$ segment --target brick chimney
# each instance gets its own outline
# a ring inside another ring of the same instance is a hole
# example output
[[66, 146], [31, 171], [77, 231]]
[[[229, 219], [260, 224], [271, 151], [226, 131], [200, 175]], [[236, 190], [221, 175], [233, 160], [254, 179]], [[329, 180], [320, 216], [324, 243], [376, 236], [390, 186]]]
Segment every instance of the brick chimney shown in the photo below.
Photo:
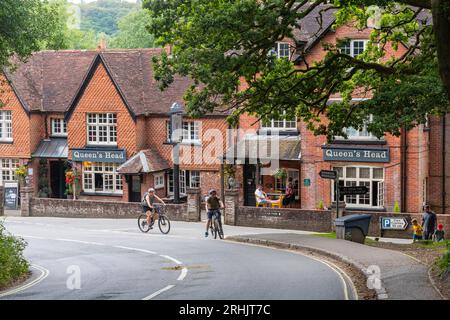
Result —
[[107, 39], [105, 37], [101, 37], [98, 45], [97, 48], [98, 51], [103, 51], [107, 49]]

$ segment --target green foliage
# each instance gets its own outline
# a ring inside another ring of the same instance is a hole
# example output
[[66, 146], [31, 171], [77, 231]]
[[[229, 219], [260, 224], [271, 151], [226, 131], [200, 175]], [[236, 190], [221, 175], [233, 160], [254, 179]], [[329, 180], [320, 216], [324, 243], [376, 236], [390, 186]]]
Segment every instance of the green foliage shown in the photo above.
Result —
[[154, 46], [154, 39], [152, 35], [150, 35], [147, 29], [147, 26], [149, 22], [149, 14], [147, 10], [141, 10], [132, 11], [127, 15], [121, 18], [118, 22], [118, 31], [115, 36], [111, 40], [110, 47], [115, 48], [150, 48]]
[[16, 55], [22, 59], [28, 57], [32, 52], [37, 51], [43, 48], [60, 49], [62, 44], [59, 41], [57, 12], [54, 7], [50, 6], [47, 1], [35, 0], [2, 0], [0, 3], [0, 19], [1, 23], [0, 34], [0, 66], [7, 65], [9, 59], [12, 55]]
[[82, 31], [93, 31], [96, 33], [104, 33], [109, 36], [116, 34], [119, 30], [117, 22], [123, 17], [130, 13], [130, 12], [139, 8], [139, 4], [118, 0], [98, 0], [96, 1], [79, 5], [81, 13], [81, 24], [80, 26]]
[[0, 288], [4, 287], [8, 285], [15, 280], [24, 274], [29, 271], [29, 265], [23, 256], [23, 252], [27, 244], [22, 238], [15, 237], [7, 232], [3, 225], [3, 221], [0, 221]]
[[[343, 127], [360, 128], [367, 123], [368, 115], [374, 115], [368, 129], [380, 138], [386, 132], [399, 136], [402, 125], [408, 129], [425, 122], [427, 114], [442, 114], [450, 108], [447, 93], [439, 73], [435, 39], [431, 24], [418, 20], [416, 12], [404, 4], [409, 1], [362, 0], [308, 1], [310, 8], [320, 3], [329, 3], [337, 9], [334, 28], [340, 25], [352, 23], [361, 28], [366, 26], [368, 19], [375, 15], [374, 5], [384, 5], [383, 10], [378, 10], [377, 29], [373, 30], [365, 52], [355, 58], [340, 52], [339, 45], [347, 39], [339, 39], [337, 45], [328, 44], [323, 46], [327, 53], [323, 60], [299, 68], [286, 59], [277, 59], [270, 53], [276, 41], [293, 37], [293, 32], [297, 27], [297, 21], [308, 14], [310, 10], [297, 8], [299, 2], [272, 0], [263, 1], [245, 0], [222, 1], [218, 0], [167, 1], [163, 0], [145, 0], [143, 6], [150, 11], [149, 29], [160, 45], [172, 44], [173, 54], [154, 59], [155, 78], [159, 81], [161, 89], [167, 88], [173, 81], [175, 74], [192, 77], [194, 84], [185, 94], [186, 106], [191, 116], [196, 117], [219, 108], [231, 108], [232, 113], [227, 120], [235, 126], [243, 112], [257, 115], [262, 121], [296, 116], [307, 123], [308, 128], [316, 134], [324, 134], [330, 142], [335, 136], [344, 135]], [[412, 44], [407, 54], [396, 60], [385, 54], [384, 47], [388, 45], [398, 48], [417, 39], [420, 51]], [[373, 99], [359, 102], [350, 101], [357, 88]], [[343, 100], [329, 103], [330, 96], [339, 94]], [[305, 55], [300, 43], [296, 48], [299, 55]], [[245, 82], [247, 89], [235, 90]], [[330, 120], [324, 122], [323, 115]]]
[[38, 196], [42, 198], [45, 198], [50, 196], [51, 192], [49, 184], [48, 171], [48, 164], [47, 160], [43, 159], [40, 159], [39, 163], [39, 167], [38, 188]]
[[400, 207], [398, 201], [395, 201], [393, 211], [395, 213], [400, 213], [401, 211], [400, 212]]
[[320, 210], [324, 210], [324, 204], [323, 200], [320, 200], [320, 201], [318, 205], [318, 209]]
[[437, 264], [441, 271], [441, 274], [447, 273], [449, 271], [450, 265], [450, 248], [437, 262]]

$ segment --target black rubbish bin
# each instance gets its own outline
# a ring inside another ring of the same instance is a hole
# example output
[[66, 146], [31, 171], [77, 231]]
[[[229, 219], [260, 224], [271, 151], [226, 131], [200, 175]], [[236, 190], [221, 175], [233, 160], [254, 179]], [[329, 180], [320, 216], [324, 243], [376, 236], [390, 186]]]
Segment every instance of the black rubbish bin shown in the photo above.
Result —
[[335, 219], [336, 235], [337, 239], [342, 239], [360, 243], [364, 243], [365, 238], [368, 233], [371, 215], [367, 214], [355, 214], [342, 217]]

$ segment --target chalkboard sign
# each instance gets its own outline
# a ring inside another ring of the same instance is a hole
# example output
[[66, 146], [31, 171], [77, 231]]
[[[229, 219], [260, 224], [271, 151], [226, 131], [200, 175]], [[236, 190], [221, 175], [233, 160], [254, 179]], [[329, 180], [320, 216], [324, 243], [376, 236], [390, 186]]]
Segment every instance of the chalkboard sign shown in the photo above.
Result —
[[9, 183], [4, 183], [4, 195], [5, 209], [13, 209], [13, 210], [17, 209], [18, 205], [18, 201], [19, 193], [18, 183], [14, 183], [13, 182]]

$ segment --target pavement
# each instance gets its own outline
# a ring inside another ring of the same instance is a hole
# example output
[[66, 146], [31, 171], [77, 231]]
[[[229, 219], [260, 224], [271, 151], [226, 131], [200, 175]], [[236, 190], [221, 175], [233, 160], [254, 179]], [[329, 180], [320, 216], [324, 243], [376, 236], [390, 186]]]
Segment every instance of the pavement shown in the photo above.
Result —
[[273, 233], [269, 234], [259, 234], [227, 237], [231, 240], [247, 242], [258, 244], [269, 245], [293, 249], [298, 248], [307, 248], [352, 264], [361, 270], [372, 279], [378, 275], [382, 285], [376, 288], [379, 299], [437, 300], [442, 299], [440, 295], [431, 282], [428, 276], [428, 267], [417, 260], [407, 255], [397, 251], [368, 246], [344, 240], [334, 239], [323, 237], [291, 233]]
[[[145, 234], [139, 231], [136, 219], [92, 219], [17, 217], [9, 216], [3, 222], [8, 231], [25, 239], [29, 243], [24, 253], [32, 265], [33, 277], [26, 283], [5, 292], [0, 292], [0, 300], [59, 299], [105, 299], [112, 300], [145, 299], [187, 299], [207, 301], [213, 299], [253, 299], [258, 300], [299, 299], [336, 300], [355, 299], [356, 295], [351, 282], [342, 271], [324, 261], [295, 252], [214, 239], [204, 237], [204, 223], [173, 222], [169, 235], [164, 235], [156, 228]], [[286, 232], [282, 230], [239, 227], [224, 225], [225, 235], [244, 235], [248, 234]], [[308, 234], [308, 232], [296, 232], [296, 234]]]

